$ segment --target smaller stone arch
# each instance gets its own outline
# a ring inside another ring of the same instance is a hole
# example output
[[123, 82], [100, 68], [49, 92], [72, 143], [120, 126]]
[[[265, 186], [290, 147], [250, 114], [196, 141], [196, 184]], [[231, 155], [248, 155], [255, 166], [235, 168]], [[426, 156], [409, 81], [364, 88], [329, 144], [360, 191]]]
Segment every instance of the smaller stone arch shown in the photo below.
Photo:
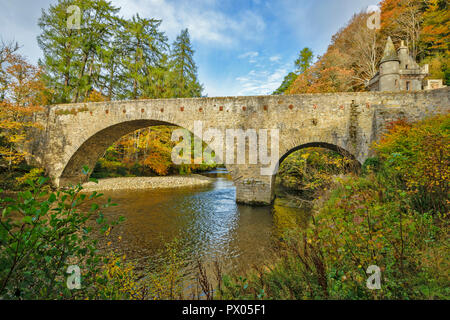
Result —
[[335, 144], [328, 143], [324, 142], [308, 142], [310, 143], [305, 143], [297, 146], [290, 149], [281, 156], [278, 162], [278, 164], [275, 170], [276, 170], [274, 174], [276, 174], [279, 166], [289, 155], [296, 151], [307, 148], [318, 147], [328, 149], [336, 152], [345, 157], [347, 157], [353, 160], [357, 163], [359, 167], [362, 165], [358, 160], [352, 153], [341, 147]]
[[280, 158], [275, 168], [271, 183], [271, 199], [273, 200], [275, 197], [275, 182], [276, 176], [278, 172], [279, 167], [284, 160], [291, 154], [296, 151], [307, 148], [311, 148], [318, 147], [334, 151], [338, 153], [343, 156], [353, 160], [356, 165], [356, 170], [359, 171], [361, 167], [361, 163], [358, 160], [352, 153], [345, 149], [335, 144], [328, 143], [324, 142], [308, 142], [310, 143], [305, 143], [294, 147], [285, 152]]

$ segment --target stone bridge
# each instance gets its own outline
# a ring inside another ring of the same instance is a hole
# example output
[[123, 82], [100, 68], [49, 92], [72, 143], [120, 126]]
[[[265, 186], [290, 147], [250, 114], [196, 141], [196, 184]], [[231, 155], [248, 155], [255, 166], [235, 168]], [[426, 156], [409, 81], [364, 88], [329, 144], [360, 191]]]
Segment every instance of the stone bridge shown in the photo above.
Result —
[[[194, 121], [203, 121], [203, 131], [209, 128], [228, 129], [279, 129], [279, 158], [280, 162], [293, 151], [310, 146], [320, 146], [336, 150], [347, 155], [351, 155], [362, 164], [370, 155], [370, 145], [380, 137], [387, 124], [391, 121], [402, 118], [413, 121], [418, 120], [430, 115], [449, 112], [449, 87], [431, 91], [407, 92], [370, 92], [241, 97], [169, 99], [151, 100], [121, 101], [56, 105], [47, 107], [45, 111], [36, 115], [36, 120], [42, 123], [44, 129], [34, 133], [33, 141], [24, 148], [30, 153], [29, 160], [44, 167], [56, 186], [61, 186], [78, 182], [82, 179], [81, 168], [86, 165], [92, 168], [108, 147], [123, 136], [138, 129], [156, 125], [176, 125], [193, 131]], [[236, 164], [227, 166], [236, 186], [236, 200], [241, 203], [254, 204], [269, 204], [273, 201], [274, 176], [260, 174], [261, 164]]]

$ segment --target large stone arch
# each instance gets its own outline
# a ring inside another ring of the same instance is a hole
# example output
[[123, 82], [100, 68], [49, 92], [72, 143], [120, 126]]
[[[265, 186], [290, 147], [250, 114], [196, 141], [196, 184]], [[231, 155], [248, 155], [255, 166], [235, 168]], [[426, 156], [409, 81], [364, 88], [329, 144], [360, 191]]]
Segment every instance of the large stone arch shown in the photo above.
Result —
[[136, 119], [117, 123], [96, 132], [81, 144], [73, 153], [65, 165], [60, 176], [56, 178], [58, 186], [65, 186], [81, 182], [85, 182], [88, 178], [82, 171], [82, 167], [86, 166], [92, 170], [99, 158], [102, 157], [108, 148], [122, 137], [137, 130], [154, 126], [166, 125], [169, 126], [176, 126], [187, 130], [193, 135], [192, 131], [188, 128], [181, 127], [179, 124], [158, 120], [144, 119]]
[[88, 178], [83, 175], [81, 170], [83, 166], [87, 166], [92, 170], [99, 158], [103, 155], [107, 148], [122, 137], [139, 129], [157, 125], [174, 125], [166, 122], [152, 120], [141, 119], [122, 122], [108, 127], [95, 133], [80, 145], [71, 156], [58, 179], [58, 185], [61, 186], [78, 183]]

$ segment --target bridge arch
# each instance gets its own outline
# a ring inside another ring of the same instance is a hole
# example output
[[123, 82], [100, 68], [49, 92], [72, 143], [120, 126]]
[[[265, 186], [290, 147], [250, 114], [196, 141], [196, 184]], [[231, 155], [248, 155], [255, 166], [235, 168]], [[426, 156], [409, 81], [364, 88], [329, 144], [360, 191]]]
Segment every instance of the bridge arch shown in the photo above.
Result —
[[337, 152], [339, 154], [344, 157], [351, 159], [355, 165], [355, 170], [360, 170], [361, 164], [355, 156], [351, 152], [344, 148], [332, 143], [322, 142], [306, 142], [308, 143], [303, 143], [296, 146], [290, 148], [282, 154], [275, 168], [272, 176], [270, 190], [272, 202], [275, 198], [276, 180], [280, 166], [283, 162], [288, 156], [297, 151], [308, 148], [321, 148], [326, 149]]
[[307, 148], [312, 148], [316, 147], [318, 148], [322, 148], [334, 151], [343, 156], [353, 160], [357, 163], [359, 168], [362, 165], [354, 155], [346, 149], [335, 144], [324, 142], [308, 142], [294, 147], [288, 150], [281, 156], [275, 169], [274, 175], [277, 174], [279, 167], [284, 160], [291, 154], [299, 150]]
[[192, 135], [192, 131], [177, 124], [165, 121], [145, 119], [138, 119], [136, 120], [132, 120], [120, 122], [109, 126], [94, 133], [81, 144], [73, 153], [65, 165], [60, 176], [56, 179], [59, 186], [64, 186], [86, 181], [88, 177], [82, 173], [83, 166], [87, 166], [92, 170], [99, 158], [101, 158], [108, 148], [122, 137], [137, 130], [154, 126], [166, 125], [169, 126], [176, 126], [188, 130]]

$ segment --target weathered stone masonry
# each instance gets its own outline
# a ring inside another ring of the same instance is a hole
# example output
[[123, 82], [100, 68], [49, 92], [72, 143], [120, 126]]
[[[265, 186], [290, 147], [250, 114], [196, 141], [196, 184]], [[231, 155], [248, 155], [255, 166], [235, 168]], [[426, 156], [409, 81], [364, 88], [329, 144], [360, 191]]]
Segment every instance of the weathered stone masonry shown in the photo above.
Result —
[[[430, 91], [408, 92], [374, 92], [242, 97], [174, 99], [123, 101], [59, 105], [51, 106], [36, 116], [45, 128], [34, 133], [33, 140], [25, 148], [32, 155], [29, 160], [43, 166], [51, 177], [55, 185], [60, 186], [80, 181], [82, 165], [87, 165], [92, 168], [108, 147], [124, 135], [138, 129], [154, 125], [171, 124], [180, 126], [192, 131], [195, 120], [203, 120], [203, 131], [209, 128], [228, 129], [280, 129], [280, 156], [283, 160], [288, 154], [303, 147], [319, 145], [341, 150], [352, 155], [361, 163], [370, 155], [370, 145], [379, 138], [388, 122], [401, 118], [413, 121], [434, 114], [449, 112], [449, 88]], [[235, 181], [237, 202], [252, 204], [270, 204], [273, 199], [273, 176], [261, 176], [260, 165], [227, 165], [228, 169]]]

